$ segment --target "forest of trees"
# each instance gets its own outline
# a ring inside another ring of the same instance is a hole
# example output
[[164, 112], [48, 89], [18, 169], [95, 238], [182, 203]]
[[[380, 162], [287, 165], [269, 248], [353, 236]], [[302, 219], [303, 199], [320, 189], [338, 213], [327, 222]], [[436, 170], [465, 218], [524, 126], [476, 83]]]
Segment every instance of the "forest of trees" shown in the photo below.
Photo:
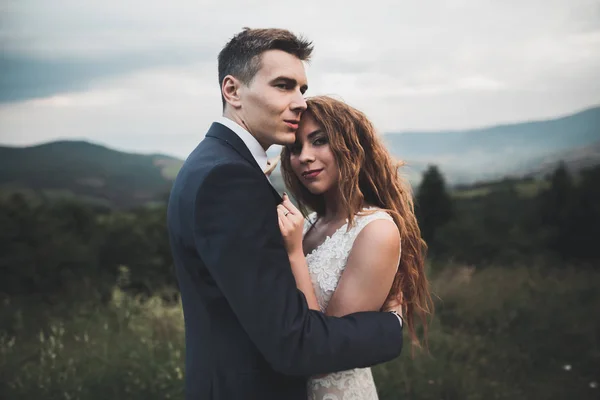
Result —
[[[453, 195], [446, 186], [442, 173], [433, 165], [424, 174], [420, 185], [416, 190], [416, 211], [423, 235], [429, 247], [428, 252], [430, 259], [442, 263], [449, 260], [484, 267], [488, 265], [504, 265], [526, 262], [589, 264], [600, 258], [593, 239], [600, 237], [600, 167], [586, 170], [573, 177], [562, 164], [544, 181], [524, 180], [508, 180], [487, 184], [487, 191], [478, 192], [477, 187], [471, 188], [473, 195], [468, 195], [469, 189], [464, 188]], [[92, 290], [102, 296], [107, 294], [118, 278], [128, 280], [122, 285], [135, 293], [147, 293], [176, 287], [167, 235], [165, 205], [124, 211], [113, 211], [74, 202], [60, 202], [28, 203], [18, 194], [0, 203], [0, 266], [4, 274], [0, 284], [0, 293], [11, 295], [41, 294], [51, 297], [84, 288], [86, 293]], [[542, 188], [532, 193], [522, 193], [519, 188], [523, 183]]]
[[430, 258], [470, 263], [479, 267], [492, 264], [508, 266], [515, 263], [530, 262], [540, 262], [553, 265], [570, 264], [588, 265], [600, 259], [600, 253], [596, 251], [593, 240], [600, 237], [600, 167], [588, 169], [575, 176], [570, 174], [564, 164], [560, 164], [553, 173], [544, 180], [524, 179], [510, 179], [464, 188], [453, 197], [446, 188], [442, 174], [435, 166], [431, 166], [424, 174], [416, 195], [416, 211], [423, 235], [429, 246]]

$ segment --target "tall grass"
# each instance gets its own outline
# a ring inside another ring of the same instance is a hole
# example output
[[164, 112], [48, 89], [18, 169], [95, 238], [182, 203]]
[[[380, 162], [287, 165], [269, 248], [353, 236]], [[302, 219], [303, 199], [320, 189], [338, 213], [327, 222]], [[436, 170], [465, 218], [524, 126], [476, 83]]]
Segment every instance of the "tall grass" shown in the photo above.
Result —
[[435, 317], [431, 328], [429, 353], [416, 351], [412, 360], [408, 350], [398, 359], [374, 370], [382, 399], [597, 399], [600, 393], [597, 387], [600, 376], [600, 320], [596, 317], [600, 306], [600, 272], [569, 269], [518, 268], [514, 269], [490, 268], [479, 272], [467, 267], [445, 268], [434, 280], [434, 287], [439, 299]]
[[[183, 319], [180, 305], [166, 305], [158, 298], [142, 300], [131, 297], [116, 289], [110, 303], [102, 307], [72, 304], [74, 312], [69, 312], [68, 318], [50, 316], [38, 330], [13, 329], [13, 336], [4, 332], [0, 337], [0, 370], [4, 378], [0, 387], [8, 399], [178, 399], [183, 398]], [[15, 322], [26, 317], [18, 308], [15, 312]], [[13, 306], [9, 302], [5, 307]]]
[[[417, 350], [413, 359], [408, 344], [399, 359], [375, 368], [374, 372], [381, 399], [596, 399], [600, 394], [600, 322], [596, 315], [600, 307], [600, 272], [590, 270], [526, 268], [507, 269], [491, 268], [480, 271], [465, 267], [446, 267], [432, 282], [438, 298], [436, 315], [431, 326], [429, 353]], [[109, 303], [81, 302], [44, 307], [24, 300], [6, 299], [0, 311], [0, 399], [183, 399], [183, 320], [180, 304], [167, 304], [157, 297], [143, 300], [129, 296], [116, 289]]]

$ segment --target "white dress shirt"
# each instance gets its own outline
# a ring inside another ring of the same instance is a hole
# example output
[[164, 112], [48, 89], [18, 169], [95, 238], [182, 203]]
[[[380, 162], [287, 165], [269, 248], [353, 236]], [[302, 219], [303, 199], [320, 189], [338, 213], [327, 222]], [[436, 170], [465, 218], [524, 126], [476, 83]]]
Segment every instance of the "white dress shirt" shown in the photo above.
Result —
[[247, 130], [232, 120], [223, 116], [214, 121], [221, 124], [233, 131], [244, 143], [249, 150], [263, 172], [267, 167], [268, 156], [266, 152], [255, 137], [250, 134]]

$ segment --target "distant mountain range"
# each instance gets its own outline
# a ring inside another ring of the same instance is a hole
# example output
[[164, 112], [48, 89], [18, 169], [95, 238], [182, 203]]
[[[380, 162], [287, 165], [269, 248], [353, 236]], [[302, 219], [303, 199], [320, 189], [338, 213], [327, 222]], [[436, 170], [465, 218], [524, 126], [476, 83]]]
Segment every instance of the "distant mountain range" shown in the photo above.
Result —
[[[552, 171], [561, 159], [573, 170], [600, 164], [600, 106], [565, 117], [544, 121], [531, 122], [460, 131], [388, 133], [383, 136], [384, 141], [394, 156], [407, 162], [408, 178], [414, 183], [418, 182], [421, 174], [429, 164], [438, 165], [450, 184], [490, 180], [506, 176], [542, 176]], [[64, 197], [75, 196], [104, 206], [128, 207], [164, 200], [183, 161], [174, 157], [158, 154], [147, 155], [127, 153], [84, 141], [58, 141], [29, 147], [0, 147], [0, 194], [19, 192], [38, 197]], [[282, 187], [281, 175], [275, 170], [272, 180]]]
[[[383, 138], [390, 151], [395, 157], [405, 160], [414, 179], [430, 164], [437, 164], [451, 183], [468, 183], [480, 180], [494, 179], [508, 175], [519, 176], [531, 174], [540, 169], [542, 164], [547, 165], [566, 157], [572, 164], [599, 163], [598, 151], [590, 153], [588, 146], [600, 146], [600, 107], [594, 107], [578, 113], [557, 119], [513, 124], [459, 131], [386, 133]], [[586, 158], [586, 163], [579, 163], [578, 158]]]

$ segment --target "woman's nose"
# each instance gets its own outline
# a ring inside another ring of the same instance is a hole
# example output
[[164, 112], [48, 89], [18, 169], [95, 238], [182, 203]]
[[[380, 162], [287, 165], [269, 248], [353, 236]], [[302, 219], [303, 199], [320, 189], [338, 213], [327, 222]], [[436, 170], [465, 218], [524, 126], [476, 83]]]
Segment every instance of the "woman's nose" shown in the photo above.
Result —
[[302, 163], [306, 163], [314, 161], [314, 153], [308, 148], [307, 147], [309, 146], [305, 146], [302, 150], [300, 154], [299, 159]]

